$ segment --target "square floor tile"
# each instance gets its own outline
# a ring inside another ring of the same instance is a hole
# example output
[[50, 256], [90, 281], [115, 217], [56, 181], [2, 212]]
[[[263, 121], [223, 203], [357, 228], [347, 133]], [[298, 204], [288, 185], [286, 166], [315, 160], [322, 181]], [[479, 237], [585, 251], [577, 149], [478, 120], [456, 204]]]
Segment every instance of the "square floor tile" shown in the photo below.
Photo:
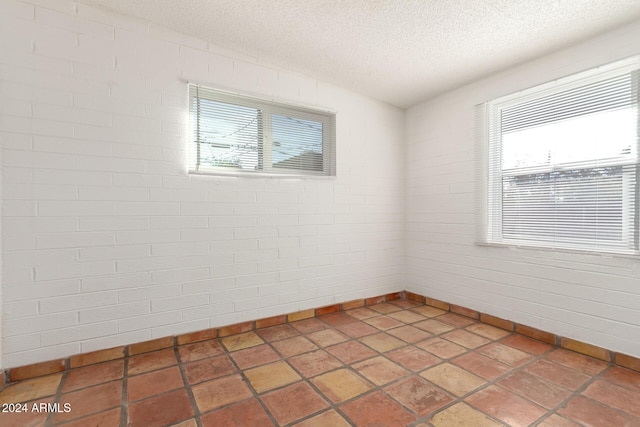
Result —
[[451, 362], [487, 380], [494, 380], [512, 370], [513, 368], [495, 360], [474, 352], [469, 352], [453, 359]]
[[380, 316], [380, 313], [370, 309], [371, 308], [357, 308], [359, 309], [354, 309], [346, 311], [345, 314], [346, 314], [355, 318], [361, 320], [367, 319], [373, 317]]
[[250, 369], [244, 372], [256, 392], [261, 393], [301, 380], [301, 378], [285, 361], [280, 361], [274, 363]]
[[274, 342], [271, 345], [281, 354], [286, 358], [311, 351], [317, 350], [319, 348], [317, 346], [306, 338], [302, 336], [298, 336]]
[[416, 420], [416, 417], [400, 405], [379, 391], [367, 395], [345, 404], [340, 407], [340, 408], [356, 426], [372, 426], [381, 427], [386, 426], [391, 427], [404, 426], [409, 424]]
[[487, 414], [499, 419], [510, 426], [528, 426], [545, 414], [545, 410], [525, 399], [496, 386], [490, 386], [468, 397], [466, 401]]
[[633, 427], [640, 426], [640, 418], [636, 417], [624, 412], [610, 407], [597, 401], [581, 396], [577, 396], [570, 401], [562, 408], [558, 410], [558, 414], [566, 417], [583, 425], [594, 427]]
[[405, 325], [397, 328], [390, 329], [385, 332], [396, 337], [408, 343], [415, 343], [427, 339], [433, 335], [415, 327], [409, 325]]
[[271, 342], [288, 338], [299, 335], [299, 332], [294, 328], [291, 325], [285, 324], [257, 330], [256, 332], [264, 341]]
[[448, 312], [445, 311], [431, 306], [419, 306], [414, 308], [410, 309], [412, 311], [420, 314], [424, 316], [429, 318], [439, 316], [444, 314]]
[[207, 413], [201, 417], [202, 427], [218, 427], [222, 426], [229, 427], [234, 427], [273, 426], [275, 425], [265, 411], [257, 399], [253, 398], [224, 408]]
[[477, 350], [478, 352], [483, 354], [486, 356], [499, 361], [510, 366], [519, 367], [533, 359], [533, 357], [529, 354], [511, 347], [498, 343], [491, 343]]
[[545, 408], [549, 409], [553, 408], [569, 397], [570, 391], [554, 384], [544, 379], [525, 372], [519, 371], [511, 374], [498, 382], [499, 385], [519, 395], [524, 397]]
[[582, 394], [590, 398], [615, 408], [617, 408], [637, 417], [640, 417], [640, 392], [635, 392], [611, 383], [607, 381], [598, 380], [590, 385]]
[[558, 348], [545, 355], [545, 358], [565, 366], [585, 373], [589, 375], [595, 375], [601, 372], [608, 367], [607, 363], [603, 361], [564, 349]]
[[380, 304], [376, 304], [369, 306], [369, 308], [379, 313], [386, 314], [399, 311], [402, 310], [401, 308], [396, 305], [388, 303], [378, 303]]
[[268, 345], [265, 344], [241, 350], [231, 353], [231, 357], [236, 363], [240, 369], [246, 369], [280, 360], [280, 356]]
[[[26, 412], [4, 412], [0, 417], [3, 427], [14, 427], [37, 426], [45, 426], [49, 414], [46, 412], [31, 411], [32, 404], [28, 404]], [[50, 397], [46, 398], [39, 398], [37, 402], [32, 403], [53, 404], [55, 399], [54, 397]], [[25, 402], [0, 400], [0, 403], [23, 403]], [[85, 427], [84, 426], [77, 426], [79, 427]]]
[[305, 382], [299, 382], [279, 390], [268, 393], [261, 398], [278, 423], [282, 425], [288, 424], [329, 407], [329, 404], [309, 385]]
[[351, 363], [369, 358], [377, 355], [378, 353], [357, 341], [349, 341], [325, 349], [344, 363]]
[[294, 424], [294, 427], [350, 427], [351, 425], [341, 416], [333, 409], [324, 412], [299, 423]]
[[503, 338], [513, 333], [484, 323], [483, 323], [478, 323], [469, 326], [465, 329], [478, 335], [482, 336], [491, 340], [495, 340]]
[[440, 388], [422, 378], [416, 376], [412, 376], [408, 378], [385, 388], [384, 391], [396, 400], [422, 417], [434, 412], [456, 399]]
[[310, 378], [315, 376], [335, 369], [342, 366], [342, 363], [324, 350], [318, 350], [290, 358], [288, 361], [292, 366], [306, 378]]
[[386, 330], [405, 325], [401, 322], [386, 316], [372, 317], [374, 318], [365, 319], [364, 322], [380, 330]]
[[612, 383], [628, 389], [635, 392], [640, 392], [640, 372], [634, 371], [616, 366], [612, 366], [603, 374], [601, 378]]
[[170, 425], [194, 416], [194, 412], [192, 407], [186, 390], [182, 389], [176, 391], [149, 398], [129, 405], [129, 419], [128, 426], [133, 427], [141, 427], [165, 425]]
[[226, 355], [219, 355], [221, 356], [198, 360], [194, 362], [185, 364], [183, 366], [187, 380], [192, 385], [231, 374], [237, 371], [229, 359]]
[[446, 339], [462, 346], [470, 349], [474, 349], [479, 347], [485, 344], [490, 342], [490, 340], [462, 329], [458, 329], [441, 335], [442, 338]]
[[173, 366], [171, 367], [143, 374], [129, 378], [127, 384], [127, 398], [129, 402], [135, 401], [168, 391], [183, 387], [184, 385], [179, 367]]
[[423, 371], [420, 375], [426, 379], [441, 387], [457, 396], [462, 396], [481, 386], [486, 384], [485, 380], [457, 366], [448, 363], [444, 363]]
[[448, 324], [456, 328], [463, 328], [478, 322], [470, 318], [453, 313], [447, 313], [437, 317], [437, 321]]
[[380, 333], [363, 337], [358, 340], [363, 343], [377, 351], [383, 353], [392, 350], [394, 350], [407, 344], [399, 339], [387, 334], [381, 331]]
[[252, 397], [251, 391], [240, 375], [236, 374], [205, 382], [192, 387], [192, 391], [194, 396], [195, 401], [201, 413], [207, 412], [214, 409]]
[[440, 412], [430, 419], [430, 422], [436, 427], [492, 427], [503, 427], [503, 424], [496, 422], [483, 413], [472, 408], [468, 405], [464, 403], [458, 403]]
[[518, 349], [525, 352], [536, 355], [540, 355], [545, 353], [554, 347], [541, 341], [536, 340], [517, 334], [513, 334], [501, 340], [501, 343]]
[[134, 375], [159, 369], [178, 364], [173, 348], [165, 349], [130, 357], [128, 362], [127, 375]]
[[233, 335], [229, 336], [222, 339], [222, 343], [226, 349], [230, 352], [236, 351], [264, 344], [264, 341], [254, 332], [248, 332], [243, 334]]
[[441, 358], [446, 359], [459, 355], [467, 351], [464, 347], [444, 339], [437, 337], [433, 337], [435, 338], [428, 339], [415, 345]]
[[567, 419], [556, 414], [552, 414], [552, 415], [545, 419], [536, 426], [539, 427], [584, 427], [579, 424], [573, 421]]
[[110, 382], [60, 395], [60, 402], [70, 404], [71, 412], [59, 412], [54, 415], [54, 422], [57, 423], [70, 420], [116, 407], [120, 406], [122, 401], [123, 387], [122, 379]]
[[304, 334], [309, 333], [328, 328], [330, 326], [316, 318], [311, 318], [303, 320], [294, 322], [289, 324], [300, 333]]
[[329, 372], [314, 378], [310, 381], [329, 399], [336, 404], [353, 398], [370, 390], [372, 387], [368, 382], [349, 370], [345, 369], [340, 369], [335, 371]]
[[124, 371], [124, 360], [117, 360], [115, 361], [102, 363], [74, 369], [70, 370], [65, 381], [62, 391], [63, 393], [103, 383], [122, 378]]
[[54, 374], [21, 381], [16, 383], [10, 384], [4, 389], [0, 391], [0, 402], [5, 403], [21, 403], [56, 394], [57, 390], [62, 378], [62, 374]]
[[178, 348], [181, 362], [188, 362], [216, 356], [223, 354], [224, 350], [218, 340], [216, 339], [180, 346]]
[[541, 359], [530, 364], [525, 367], [525, 371], [538, 376], [570, 390], [576, 390], [589, 380], [592, 378], [590, 376], [578, 371], [558, 364], [547, 360]]
[[376, 385], [381, 386], [389, 383], [409, 374], [410, 372], [394, 363], [382, 356], [378, 356], [352, 365], [353, 369], [357, 371], [363, 376]]
[[389, 302], [389, 303], [397, 306], [405, 310], [408, 309], [420, 306], [422, 305], [421, 303], [408, 299], [397, 299]]
[[406, 346], [390, 352], [385, 355], [389, 359], [394, 361], [405, 368], [415, 372], [421, 371], [425, 369], [441, 362], [441, 359], [438, 358], [424, 350], [411, 346]]
[[337, 326], [336, 329], [348, 336], [352, 338], [359, 338], [364, 336], [373, 334], [379, 332], [378, 329], [364, 322], [360, 321], [355, 321], [355, 322]]
[[405, 310], [400, 311], [388, 314], [388, 317], [395, 319], [406, 324], [410, 324], [425, 320], [425, 316], [420, 315], [420, 314]]
[[337, 331], [333, 329], [326, 329], [307, 334], [307, 337], [316, 344], [321, 347], [325, 347], [340, 343], [348, 340], [348, 337]]
[[[116, 427], [120, 425], [121, 415], [121, 408], [115, 408], [113, 409], [101, 412], [71, 421], [72, 422], [61, 424], [65, 427], [85, 427], [89, 426], [104, 427], [108, 427], [112, 426]], [[39, 424], [33, 424], [25, 423], [19, 425], [22, 427], [35, 425]], [[11, 426], [10, 422], [7, 427]]]
[[320, 320], [324, 322], [333, 327], [347, 324], [358, 321], [351, 316], [344, 313], [334, 313], [319, 317]]
[[413, 326], [432, 334], [437, 335], [451, 331], [455, 329], [453, 326], [440, 322], [434, 319], [430, 319], [413, 324]]

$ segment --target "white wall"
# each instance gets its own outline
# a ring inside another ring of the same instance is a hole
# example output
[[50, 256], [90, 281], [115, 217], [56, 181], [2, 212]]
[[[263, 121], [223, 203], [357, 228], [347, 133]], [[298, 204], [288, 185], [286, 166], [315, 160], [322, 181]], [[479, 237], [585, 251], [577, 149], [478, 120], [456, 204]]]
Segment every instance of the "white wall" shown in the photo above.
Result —
[[554, 333], [631, 355], [640, 356], [640, 263], [637, 259], [509, 248], [474, 246], [474, 106], [485, 101], [595, 66], [640, 53], [640, 22], [571, 48], [523, 65], [459, 89], [408, 110], [406, 116], [407, 156], [407, 290], [457, 304]]
[[[66, 0], [0, 0], [0, 136], [2, 144], [2, 225], [3, 267], [2, 271], [3, 369], [121, 345], [402, 290], [404, 243], [404, 124], [401, 110], [310, 78], [291, 73], [144, 22]], [[279, 179], [190, 176], [186, 173], [187, 80], [293, 103], [327, 108], [337, 112], [337, 179]]]

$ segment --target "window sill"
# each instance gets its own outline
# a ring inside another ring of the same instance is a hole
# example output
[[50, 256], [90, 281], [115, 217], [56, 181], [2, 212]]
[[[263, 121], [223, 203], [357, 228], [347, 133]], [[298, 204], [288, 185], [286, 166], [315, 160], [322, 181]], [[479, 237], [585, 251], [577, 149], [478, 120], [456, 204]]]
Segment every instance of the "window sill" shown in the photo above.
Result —
[[626, 258], [638, 260], [640, 259], [640, 253], [625, 253], [605, 251], [584, 250], [573, 248], [552, 248], [543, 246], [523, 245], [507, 243], [485, 242], [475, 242], [476, 246], [490, 247], [519, 250], [528, 251], [538, 251], [562, 253], [566, 253], [579, 255], [596, 256], [606, 258]]
[[188, 171], [188, 175], [209, 176], [223, 177], [244, 178], [281, 179], [298, 179], [303, 180], [307, 179], [316, 180], [318, 179], [323, 180], [327, 180], [336, 179], [335, 175], [331, 176], [323, 175], [312, 175], [302, 174], [298, 175], [294, 174], [276, 174], [253, 172], [218, 171]]

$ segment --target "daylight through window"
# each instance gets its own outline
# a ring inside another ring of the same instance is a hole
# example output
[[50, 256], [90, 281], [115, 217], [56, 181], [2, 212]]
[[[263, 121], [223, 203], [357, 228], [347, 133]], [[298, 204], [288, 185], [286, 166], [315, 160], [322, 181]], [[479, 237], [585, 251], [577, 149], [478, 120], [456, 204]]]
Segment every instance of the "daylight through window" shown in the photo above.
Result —
[[638, 110], [639, 88], [639, 60], [635, 58], [606, 66], [489, 102], [479, 107], [480, 119], [485, 122], [479, 141], [487, 167], [485, 178], [486, 208], [484, 238], [489, 243], [638, 254], [639, 120]]
[[190, 143], [189, 170], [193, 173], [253, 173], [291, 175], [318, 175], [335, 176], [335, 114], [230, 94], [196, 85], [190, 85]]

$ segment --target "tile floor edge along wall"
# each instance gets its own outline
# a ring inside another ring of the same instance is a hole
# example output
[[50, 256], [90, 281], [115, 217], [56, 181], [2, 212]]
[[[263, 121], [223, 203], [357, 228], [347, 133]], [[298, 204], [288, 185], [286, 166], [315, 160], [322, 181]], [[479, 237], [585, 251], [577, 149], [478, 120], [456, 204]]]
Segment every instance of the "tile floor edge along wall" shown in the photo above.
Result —
[[401, 299], [405, 299], [466, 317], [507, 331], [516, 333], [556, 347], [565, 349], [626, 368], [640, 372], [640, 358], [616, 352], [566, 337], [563, 337], [474, 310], [407, 291], [402, 291], [369, 298], [359, 299], [303, 311], [287, 314], [174, 336], [165, 337], [143, 342], [71, 356], [71, 357], [11, 368], [4, 370], [0, 383], [0, 389], [12, 382], [43, 376], [72, 369], [114, 360], [167, 348], [220, 338], [330, 314]]

